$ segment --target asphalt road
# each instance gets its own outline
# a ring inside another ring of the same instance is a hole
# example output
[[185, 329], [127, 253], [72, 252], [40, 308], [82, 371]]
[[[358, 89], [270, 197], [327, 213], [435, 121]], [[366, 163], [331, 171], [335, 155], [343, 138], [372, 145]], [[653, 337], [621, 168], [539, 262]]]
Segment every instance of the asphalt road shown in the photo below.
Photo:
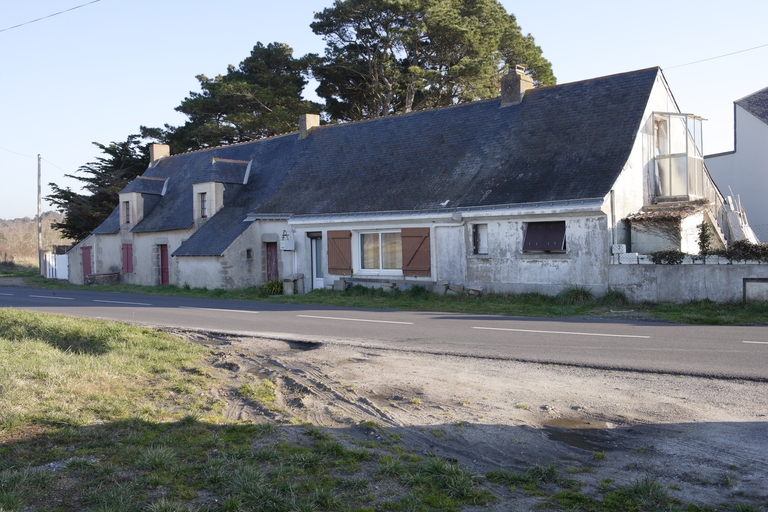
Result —
[[0, 306], [77, 316], [120, 320], [155, 326], [175, 327], [276, 337], [281, 339], [350, 344], [373, 347], [592, 367], [768, 381], [768, 327], [758, 326], [721, 327], [680, 325], [661, 322], [624, 321], [594, 319], [560, 319], [342, 308], [307, 305], [293, 305], [71, 290], [64, 291], [19, 287], [0, 287]]

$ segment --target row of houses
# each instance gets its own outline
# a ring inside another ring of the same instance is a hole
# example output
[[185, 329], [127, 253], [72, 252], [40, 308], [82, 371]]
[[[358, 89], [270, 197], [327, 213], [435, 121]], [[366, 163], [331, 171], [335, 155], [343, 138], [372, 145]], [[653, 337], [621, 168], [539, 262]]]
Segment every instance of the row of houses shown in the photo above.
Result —
[[[726, 201], [704, 165], [701, 149], [701, 118], [680, 111], [660, 68], [653, 68], [543, 88], [533, 88], [531, 79], [520, 71], [503, 77], [501, 98], [353, 123], [320, 126], [318, 116], [302, 116], [300, 132], [239, 144], [170, 156], [167, 146], [153, 145], [149, 169], [120, 192], [120, 205], [101, 226], [69, 252], [70, 282], [82, 283], [88, 274], [114, 274], [124, 283], [239, 289], [277, 279], [295, 279], [298, 293], [328, 287], [342, 279], [371, 286], [449, 283], [479, 288], [487, 292], [557, 292], [567, 286], [585, 286], [600, 294], [611, 287], [610, 268], [619, 252], [646, 252], [660, 242], [691, 252], [693, 231], [704, 221], [710, 224], [723, 247], [734, 236], [727, 224]], [[674, 228], [653, 231], [665, 220]]]

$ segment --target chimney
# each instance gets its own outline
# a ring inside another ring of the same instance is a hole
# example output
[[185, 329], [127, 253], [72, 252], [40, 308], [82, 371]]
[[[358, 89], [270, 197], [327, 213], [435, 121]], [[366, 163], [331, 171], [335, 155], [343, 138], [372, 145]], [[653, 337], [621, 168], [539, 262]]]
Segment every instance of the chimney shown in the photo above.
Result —
[[530, 76], [525, 75], [525, 66], [517, 65], [514, 73], [509, 73], [502, 77], [501, 84], [501, 108], [521, 103], [524, 95], [526, 91], [534, 87], [533, 80]]
[[154, 163], [161, 158], [170, 156], [170, 149], [169, 145], [163, 144], [150, 144], [149, 147], [150, 165]]
[[299, 116], [299, 140], [306, 138], [309, 134], [311, 129], [320, 125], [320, 116], [315, 114], [304, 114]]

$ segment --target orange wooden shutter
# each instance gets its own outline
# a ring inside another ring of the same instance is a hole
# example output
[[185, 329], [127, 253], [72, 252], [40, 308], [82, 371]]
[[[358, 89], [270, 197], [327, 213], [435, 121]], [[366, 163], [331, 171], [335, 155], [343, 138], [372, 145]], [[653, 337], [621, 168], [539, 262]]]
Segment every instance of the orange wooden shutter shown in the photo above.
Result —
[[428, 277], [431, 275], [430, 238], [430, 228], [404, 228], [401, 230], [403, 273], [404, 276], [413, 276]]
[[347, 230], [339, 230], [337, 231], [328, 231], [328, 273], [336, 275], [352, 275], [351, 239], [351, 231]]

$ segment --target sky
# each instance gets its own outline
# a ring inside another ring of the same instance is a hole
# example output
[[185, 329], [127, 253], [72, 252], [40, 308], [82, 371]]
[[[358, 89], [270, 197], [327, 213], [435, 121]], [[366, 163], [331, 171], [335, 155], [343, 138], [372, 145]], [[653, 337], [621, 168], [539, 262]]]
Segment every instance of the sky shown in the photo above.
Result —
[[[92, 143], [122, 141], [138, 131], [140, 126], [182, 125], [186, 118], [173, 110], [192, 91], [199, 91], [196, 75], [216, 76], [247, 57], [255, 43], [283, 42], [294, 48], [294, 56], [324, 52], [324, 42], [309, 29], [314, 13], [332, 5], [331, 0], [61, 0], [0, 0], [0, 219], [35, 216], [37, 207], [37, 154], [42, 155], [43, 196], [50, 193], [49, 182], [79, 190], [80, 182], [64, 177], [102, 154]], [[764, 29], [768, 11], [767, 0], [733, 0], [728, 2], [704, 0], [647, 0], [641, 3], [612, 0], [563, 0], [531, 1], [501, 0], [507, 11], [514, 14], [524, 33], [531, 33], [551, 64], [559, 84], [660, 65], [682, 112], [704, 116], [704, 153], [710, 154], [733, 150], [733, 102], [768, 86], [768, 33]], [[31, 23], [27, 22], [89, 3], [93, 3]], [[316, 100], [310, 85], [304, 96]], [[44, 202], [43, 211], [53, 209]]]

